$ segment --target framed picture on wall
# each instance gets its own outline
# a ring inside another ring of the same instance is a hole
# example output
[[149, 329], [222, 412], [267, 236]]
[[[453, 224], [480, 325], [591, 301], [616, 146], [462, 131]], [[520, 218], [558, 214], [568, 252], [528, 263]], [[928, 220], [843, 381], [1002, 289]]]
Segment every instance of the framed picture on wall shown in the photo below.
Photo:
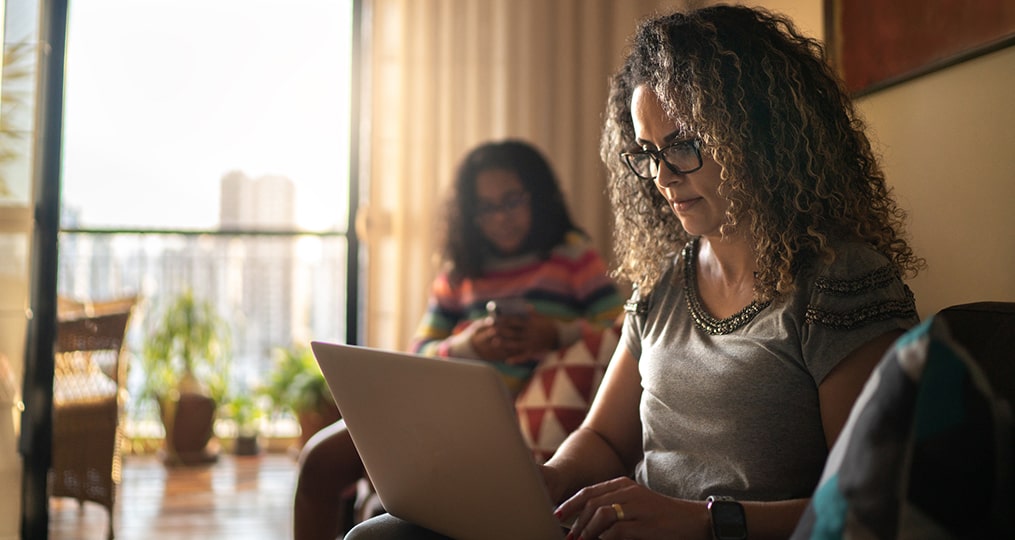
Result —
[[981, 55], [1015, 44], [1015, 3], [1011, 0], [894, 0], [825, 0], [826, 42], [831, 61], [845, 81], [848, 89], [855, 96], [862, 96]]

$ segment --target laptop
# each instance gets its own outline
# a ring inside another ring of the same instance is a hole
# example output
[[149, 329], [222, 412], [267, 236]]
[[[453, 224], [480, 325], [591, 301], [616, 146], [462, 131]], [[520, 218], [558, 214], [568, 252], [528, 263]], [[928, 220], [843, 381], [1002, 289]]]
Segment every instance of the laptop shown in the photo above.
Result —
[[490, 364], [478, 361], [433, 358], [376, 349], [314, 341], [311, 346], [382, 505], [390, 514], [459, 540], [521, 539], [558, 540], [564, 537], [564, 530], [552, 513], [553, 506], [531, 452], [524, 441], [516, 417], [514, 405], [498, 371]]

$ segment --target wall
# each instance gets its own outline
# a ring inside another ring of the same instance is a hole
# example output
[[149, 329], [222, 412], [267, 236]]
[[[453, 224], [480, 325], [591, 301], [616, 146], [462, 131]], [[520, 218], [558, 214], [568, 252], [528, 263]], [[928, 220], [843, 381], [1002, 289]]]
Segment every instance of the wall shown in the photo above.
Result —
[[858, 103], [883, 158], [886, 175], [901, 205], [910, 213], [910, 235], [917, 253], [927, 259], [928, 269], [910, 282], [922, 318], [952, 304], [983, 300], [1015, 301], [1015, 127], [1015, 107], [1010, 96], [1015, 84], [1015, 47], [1011, 47], [864, 97]]
[[754, 2], [736, 2], [745, 5], [760, 6], [775, 12], [782, 13], [790, 17], [796, 26], [805, 34], [820, 40], [824, 40], [823, 0], [763, 0]]

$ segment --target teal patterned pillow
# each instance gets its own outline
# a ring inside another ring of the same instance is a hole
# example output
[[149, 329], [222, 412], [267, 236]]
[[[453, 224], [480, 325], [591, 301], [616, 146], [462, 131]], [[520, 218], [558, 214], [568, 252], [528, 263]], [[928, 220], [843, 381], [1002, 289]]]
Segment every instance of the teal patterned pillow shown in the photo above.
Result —
[[994, 395], [989, 381], [964, 349], [952, 340], [944, 320], [934, 316], [903, 335], [877, 367], [854, 406], [845, 429], [831, 451], [821, 481], [792, 538], [796, 540], [854, 538], [1015, 538], [1013, 486], [1013, 425], [1009, 404]]

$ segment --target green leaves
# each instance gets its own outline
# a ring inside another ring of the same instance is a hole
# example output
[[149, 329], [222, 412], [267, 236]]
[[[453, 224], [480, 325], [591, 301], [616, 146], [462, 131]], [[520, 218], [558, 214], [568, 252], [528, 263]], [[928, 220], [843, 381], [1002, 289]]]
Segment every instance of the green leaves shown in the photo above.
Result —
[[269, 396], [275, 407], [291, 409], [295, 413], [316, 408], [323, 402], [333, 402], [333, 398], [310, 348], [305, 346], [293, 346], [288, 348], [275, 350], [275, 367], [262, 391]]
[[188, 290], [176, 297], [149, 326], [146, 335], [142, 359], [146, 377], [142, 397], [159, 398], [177, 390], [182, 382], [195, 381], [199, 388], [186, 390], [200, 390], [206, 392], [220, 404], [223, 400], [227, 389], [230, 360], [229, 327], [210, 302], [195, 299], [193, 292]]

